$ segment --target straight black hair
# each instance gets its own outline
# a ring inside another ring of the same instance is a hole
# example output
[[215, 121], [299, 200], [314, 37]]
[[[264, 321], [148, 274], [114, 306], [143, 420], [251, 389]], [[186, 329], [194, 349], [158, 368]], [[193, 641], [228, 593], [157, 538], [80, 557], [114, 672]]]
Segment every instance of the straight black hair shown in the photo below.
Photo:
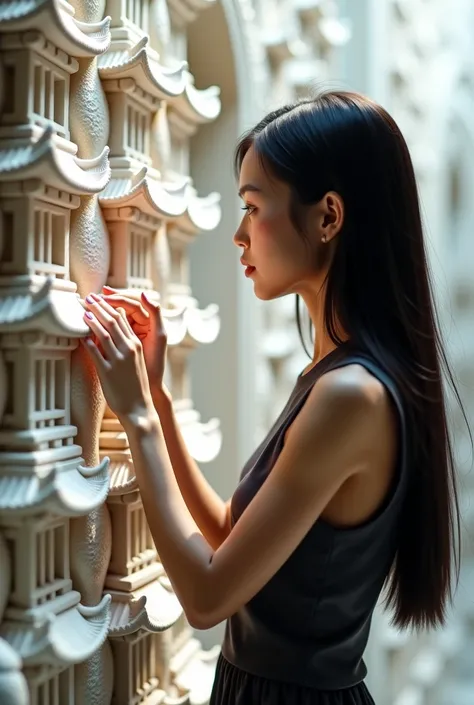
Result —
[[[328, 191], [336, 191], [344, 201], [345, 215], [325, 284], [325, 327], [335, 345], [342, 343], [337, 331], [342, 329], [358, 349], [365, 350], [387, 370], [402, 395], [410, 437], [410, 456], [413, 460], [402, 513], [395, 560], [386, 585], [386, 605], [394, 610], [393, 623], [401, 628], [437, 627], [445, 622], [447, 607], [452, 598], [455, 579], [459, 576], [460, 524], [455, 465], [448, 426], [442, 373], [443, 369], [463, 409], [442, 343], [426, 255], [415, 174], [406, 142], [392, 117], [376, 103], [357, 93], [332, 91], [274, 110], [240, 140], [235, 153], [235, 167], [238, 174], [247, 151], [252, 146], [266, 172], [291, 187], [290, 217], [297, 230], [306, 238], [303, 224], [304, 206], [319, 202]], [[297, 323], [303, 344], [300, 310], [297, 297]]]

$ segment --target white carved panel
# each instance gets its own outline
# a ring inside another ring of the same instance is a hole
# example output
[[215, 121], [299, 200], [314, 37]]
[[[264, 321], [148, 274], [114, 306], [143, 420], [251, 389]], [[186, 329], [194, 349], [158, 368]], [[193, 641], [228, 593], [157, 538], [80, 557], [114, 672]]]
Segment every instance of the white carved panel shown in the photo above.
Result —
[[0, 698], [2, 705], [148, 705], [208, 702], [217, 653], [203, 651], [188, 625], [158, 557], [144, 515], [125, 432], [106, 406], [97, 377], [77, 340], [89, 331], [83, 320], [82, 299], [91, 291], [99, 293], [105, 282], [135, 298], [144, 290], [161, 299], [171, 347], [167, 375], [189, 450], [200, 461], [212, 460], [220, 451], [219, 421], [202, 422], [192, 403], [187, 360], [190, 350], [202, 343], [213, 343], [219, 332], [219, 312], [213, 304], [201, 310], [190, 288], [186, 247], [201, 231], [215, 228], [221, 216], [218, 194], [198, 195], [189, 176], [189, 139], [203, 123], [211, 122], [220, 114], [219, 88], [197, 89], [183, 54], [186, 25], [207, 3], [169, 3], [162, 0], [34, 0], [1, 4], [0, 13], [1, 102], [0, 133]]

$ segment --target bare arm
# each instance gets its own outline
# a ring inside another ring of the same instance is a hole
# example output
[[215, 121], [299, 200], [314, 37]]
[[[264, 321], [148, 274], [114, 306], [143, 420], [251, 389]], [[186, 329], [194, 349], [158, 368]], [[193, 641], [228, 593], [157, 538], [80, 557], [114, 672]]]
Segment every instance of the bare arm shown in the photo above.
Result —
[[206, 540], [186, 505], [172, 468], [158, 414], [153, 408], [141, 344], [124, 316], [104, 304], [91, 305], [95, 313], [87, 311], [84, 318], [97, 338], [101, 348], [89, 337], [83, 340], [95, 363], [108, 404], [120, 420], [128, 436], [143, 504], [150, 529], [163, 565], [191, 624], [198, 628], [209, 628], [230, 616], [257, 594], [289, 558], [329, 503], [348, 479], [357, 475], [370, 476], [370, 459], [375, 449], [384, 443], [385, 425], [380, 421], [387, 397], [383, 386], [377, 381], [348, 367], [330, 371], [317, 381], [292, 426], [285, 444], [271, 472], [222, 544], [215, 550]]
[[153, 402], [159, 417], [167, 450], [176, 480], [184, 500], [191, 515], [205, 538], [213, 549], [217, 549], [227, 537], [230, 531], [230, 499], [226, 502], [220, 498], [211, 486], [188, 451], [175, 416], [170, 396], [164, 390], [153, 394]]
[[379, 441], [377, 419], [381, 395], [366, 389], [347, 372], [335, 371], [339, 374], [329, 373], [316, 383], [305, 405], [292, 426], [288, 439], [270, 475], [219, 548], [215, 551], [204, 538], [186, 507], [171, 470], [159, 422], [148, 415], [138, 420], [129, 420], [127, 428], [146, 515], [161, 558], [170, 580], [191, 624], [200, 629], [209, 628], [233, 614], [262, 588], [290, 556], [327, 505], [348, 478], [366, 470], [368, 448]]
[[163, 383], [167, 344], [166, 336], [157, 306], [145, 299], [142, 303], [122, 295], [109, 287], [103, 287], [107, 294], [102, 297], [92, 295], [95, 301], [106, 301], [105, 308], [116, 317], [118, 310], [123, 310], [130, 325], [142, 342], [143, 352], [153, 404], [159, 416], [166, 446], [176, 480], [187, 507], [198, 527], [212, 548], [218, 548], [230, 532], [230, 501], [224, 502], [209, 484], [188, 451], [174, 413], [171, 396]]

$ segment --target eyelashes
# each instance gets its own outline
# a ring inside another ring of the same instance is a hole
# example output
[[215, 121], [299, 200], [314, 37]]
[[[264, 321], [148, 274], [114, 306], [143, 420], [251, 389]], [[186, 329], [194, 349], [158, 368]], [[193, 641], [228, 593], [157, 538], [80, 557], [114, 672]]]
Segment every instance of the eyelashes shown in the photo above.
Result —
[[246, 213], [250, 215], [252, 213], [256, 210], [255, 206], [247, 205], [241, 207], [241, 210], [246, 211]]

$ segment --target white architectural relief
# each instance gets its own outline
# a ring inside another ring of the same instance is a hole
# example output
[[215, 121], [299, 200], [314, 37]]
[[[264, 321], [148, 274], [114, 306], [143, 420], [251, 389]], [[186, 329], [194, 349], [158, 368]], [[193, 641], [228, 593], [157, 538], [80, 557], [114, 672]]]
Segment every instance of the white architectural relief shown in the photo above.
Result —
[[[0, 130], [0, 357], [1, 361], [0, 496], [0, 629], [0, 700], [7, 705], [99, 705], [130, 703], [175, 705], [208, 701], [216, 657], [204, 651], [187, 629], [174, 644], [175, 625], [186, 618], [165, 575], [146, 523], [125, 435], [106, 407], [97, 378], [77, 340], [87, 334], [81, 298], [108, 283], [136, 297], [142, 289], [163, 301], [171, 348], [190, 349], [200, 342], [212, 342], [220, 331], [217, 306], [200, 310], [186, 275], [186, 243], [200, 231], [215, 228], [221, 216], [217, 194], [201, 199], [192, 187], [185, 154], [187, 137], [220, 113], [216, 89], [196, 90], [184, 59], [171, 58], [166, 28], [151, 31], [148, 13], [167, 19], [164, 3], [97, 3], [77, 2], [14, 2], [0, 8], [0, 43], [4, 99]], [[218, 422], [202, 423], [189, 398], [178, 413], [193, 454], [204, 460], [219, 452]], [[184, 233], [178, 252], [180, 277], [175, 287], [169, 232]], [[179, 168], [170, 168], [171, 153], [177, 153], [176, 136], [170, 137], [167, 117], [174, 115], [179, 126]], [[152, 146], [152, 130], [161, 130], [154, 143], [161, 145], [157, 153]], [[179, 366], [180, 379], [188, 378], [184, 364]]]
[[0, 178], [2, 184], [8, 183], [2, 189], [3, 194], [9, 194], [13, 181], [13, 189], [23, 181], [32, 181], [34, 186], [36, 179], [41, 180], [44, 185], [61, 192], [56, 198], [64, 191], [72, 196], [87, 193], [91, 194], [101, 191], [106, 185], [110, 177], [110, 171], [108, 163], [108, 149], [104, 148], [103, 152], [93, 159], [80, 159], [73, 154], [58, 148], [53, 136], [53, 127], [49, 125], [44, 128], [40, 138], [34, 143], [23, 145], [12, 141], [8, 146], [0, 151]]
[[[104, 583], [111, 551], [111, 528], [107, 505], [103, 503], [86, 514], [71, 521], [70, 543], [71, 547], [71, 575], [76, 589], [80, 592], [83, 603], [91, 608], [101, 603]], [[96, 191], [92, 195], [82, 194], [80, 205], [71, 216], [70, 254], [71, 276], [76, 285], [82, 299], [91, 291], [99, 292], [107, 279], [110, 256], [109, 237]], [[70, 107], [70, 123], [71, 137], [77, 145], [79, 155], [83, 158], [94, 159], [105, 150], [109, 153], [109, 118], [107, 102], [98, 72], [97, 53], [78, 60], [79, 67], [71, 82]], [[78, 347], [73, 353], [71, 368], [71, 417], [78, 430], [77, 441], [81, 446], [84, 457], [89, 465], [99, 464], [98, 436], [105, 403], [96, 373], [84, 350]], [[105, 658], [107, 651], [102, 642], [81, 664], [75, 673], [74, 696], [76, 705], [85, 705], [95, 701], [109, 704], [112, 694], [113, 663]], [[93, 4], [77, 2], [76, 10], [81, 17], [99, 21], [104, 8], [101, 3], [93, 10]], [[103, 668], [100, 678], [96, 670]], [[110, 46], [110, 35], [106, 50]], [[101, 190], [108, 184], [108, 178]]]
[[[185, 156], [186, 138], [201, 123], [214, 119], [220, 110], [215, 88], [201, 93], [194, 88], [184, 57], [162, 63], [161, 55], [169, 56], [165, 32], [149, 27], [152, 10], [166, 20], [166, 6], [138, 1], [122, 3], [111, 0], [104, 10], [111, 15], [111, 49], [95, 60], [101, 89], [107, 102], [103, 120], [111, 120], [107, 143], [110, 150], [111, 178], [102, 188], [85, 222], [75, 216], [71, 239], [72, 277], [77, 283], [82, 297], [90, 290], [99, 291], [103, 282], [136, 299], [144, 289], [152, 299], [162, 301], [170, 349], [212, 341], [217, 337], [219, 326], [217, 306], [200, 310], [184, 274], [186, 255], [183, 242], [179, 255], [182, 260], [180, 281], [187, 286], [176, 300], [169, 231], [182, 229], [187, 238], [217, 225], [221, 214], [217, 195], [200, 198], [192, 187]], [[76, 378], [82, 395], [73, 402], [73, 415], [89, 464], [110, 457], [110, 488], [105, 514], [97, 524], [97, 514], [91, 514], [81, 532], [100, 527], [100, 546], [109, 545], [109, 552], [101, 556], [92, 577], [90, 571], [91, 549], [75, 560], [74, 580], [91, 600], [89, 584], [103, 587], [103, 594], [112, 599], [109, 635], [112, 656], [107, 671], [113, 670], [112, 703], [187, 704], [194, 688], [208, 692], [203, 701], [208, 701], [211, 684], [209, 677], [199, 680], [200, 666], [208, 659], [207, 673], [211, 673], [216, 659], [195, 648], [195, 683], [178, 684], [179, 670], [171, 673], [166, 642], [172, 644], [172, 626], [185, 617], [160, 563], [145, 518], [126, 435], [114, 415], [103, 403], [97, 383], [91, 379], [84, 360], [75, 359]], [[202, 424], [189, 399], [182, 430], [199, 457], [213, 456], [219, 448], [217, 422]], [[81, 97], [71, 101], [71, 135], [88, 156], [94, 153], [93, 130], [83, 130], [88, 114], [81, 105]], [[180, 116], [179, 168], [170, 168], [172, 153], [176, 154], [176, 139], [170, 135], [167, 117]], [[103, 244], [96, 257], [97, 232], [87, 235], [88, 223], [99, 222]], [[80, 693], [80, 703], [94, 696], [91, 688]], [[179, 367], [180, 380], [187, 377], [185, 366]], [[87, 678], [91, 682], [93, 667], [87, 667]], [[90, 257], [95, 258], [91, 276]], [[96, 152], [101, 141], [96, 137]], [[94, 399], [90, 414], [90, 396]], [[82, 388], [88, 384], [88, 394]]]
[[159, 64], [159, 53], [150, 47], [149, 36], [144, 36], [134, 45], [129, 47], [126, 43], [121, 49], [115, 48], [121, 43], [117, 41], [113, 42], [112, 50], [100, 58], [99, 63], [100, 76], [102, 80], [117, 80], [122, 81], [128, 78], [145, 93], [158, 99], [165, 100], [179, 96], [184, 92], [187, 82], [187, 62], [180, 62], [177, 68], [170, 69]]
[[2, 32], [25, 32], [31, 30], [43, 34], [58, 49], [73, 57], [87, 57], [101, 54], [107, 50], [110, 44], [110, 18], [106, 17], [98, 22], [83, 22], [75, 18], [75, 11], [72, 5], [65, 0], [22, 0], [18, 2], [3, 2], [0, 7], [0, 25]]

